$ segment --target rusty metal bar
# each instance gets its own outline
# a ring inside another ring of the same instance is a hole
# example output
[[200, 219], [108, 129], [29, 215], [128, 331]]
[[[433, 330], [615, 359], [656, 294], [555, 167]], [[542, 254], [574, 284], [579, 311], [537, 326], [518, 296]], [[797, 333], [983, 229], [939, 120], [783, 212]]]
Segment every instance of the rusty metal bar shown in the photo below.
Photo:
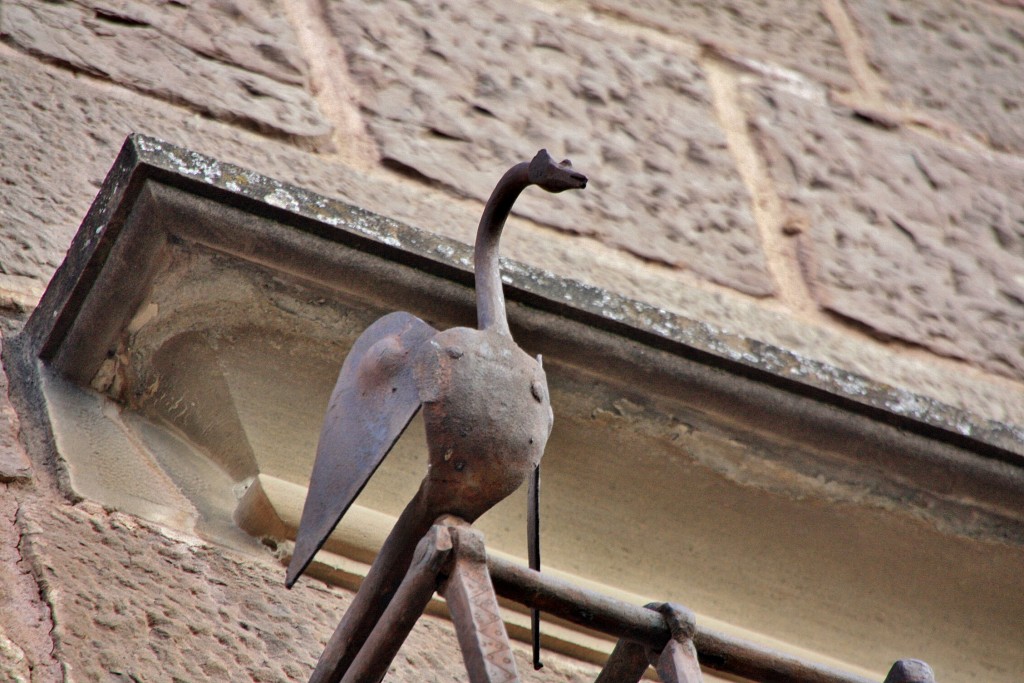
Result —
[[619, 639], [595, 682], [596, 683], [640, 683], [649, 665], [646, 645], [624, 639]]
[[483, 535], [463, 522], [461, 526], [451, 526], [447, 529], [454, 543], [454, 560], [442, 590], [454, 623], [467, 672], [472, 683], [519, 683], [520, 679], [487, 566]]
[[[670, 631], [663, 616], [656, 611], [608, 597], [502, 559], [488, 556], [488, 566], [496, 592], [503, 597], [582, 626], [616, 637], [636, 641], [660, 651], [670, 639]], [[878, 683], [863, 677], [818, 664], [807, 662], [760, 645], [698, 626], [694, 641], [701, 665], [710, 669], [763, 682], [784, 681], [792, 683]]]
[[[453, 551], [452, 542], [447, 529], [434, 525], [416, 547], [416, 553], [409, 570], [394, 596], [346, 671], [328, 673], [331, 677], [343, 673], [342, 683], [364, 683], [370, 681], [381, 681], [405, 640], [434, 594], [441, 574]], [[320, 675], [314, 672], [313, 681]]]
[[693, 641], [696, 631], [696, 618], [693, 612], [687, 608], [673, 603], [650, 603], [645, 607], [656, 611], [664, 617], [671, 633], [671, 638], [660, 653], [652, 649], [647, 650], [648, 658], [657, 671], [662, 683], [702, 683], [703, 679], [697, 651]]
[[670, 632], [663, 616], [657, 612], [608, 597], [499, 558], [488, 556], [488, 566], [496, 592], [501, 596], [522, 604], [612, 636], [647, 644], [660, 650], [669, 639]]
[[823, 665], [804, 661], [787, 654], [715, 631], [698, 627], [694, 640], [701, 664], [708, 668], [768, 683], [772, 682], [813, 683], [878, 683], [870, 679]]
[[680, 641], [672, 638], [652, 662], [658, 672], [660, 680], [664, 683], [702, 683], [703, 679], [698, 659], [698, 655], [692, 642], [688, 640]]

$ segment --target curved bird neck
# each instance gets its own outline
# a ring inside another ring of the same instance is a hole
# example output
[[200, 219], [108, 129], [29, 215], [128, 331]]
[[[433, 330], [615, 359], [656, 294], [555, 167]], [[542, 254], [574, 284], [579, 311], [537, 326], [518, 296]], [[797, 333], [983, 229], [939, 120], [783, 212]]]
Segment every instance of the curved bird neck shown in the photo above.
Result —
[[479, 224], [474, 253], [478, 325], [479, 329], [493, 331], [511, 338], [507, 320], [499, 263], [499, 242], [502, 230], [513, 205], [519, 195], [530, 183], [528, 171], [529, 163], [523, 162], [509, 169], [499, 181], [486, 204]]

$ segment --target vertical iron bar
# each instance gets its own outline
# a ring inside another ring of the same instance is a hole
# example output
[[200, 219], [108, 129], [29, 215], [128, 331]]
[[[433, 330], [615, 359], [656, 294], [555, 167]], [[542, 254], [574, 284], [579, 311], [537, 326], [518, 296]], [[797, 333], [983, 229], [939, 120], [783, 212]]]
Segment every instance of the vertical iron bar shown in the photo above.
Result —
[[[531, 474], [528, 491], [528, 514], [527, 518], [528, 534], [528, 559], [530, 569], [539, 572], [541, 567], [540, 548], [539, 500], [540, 496], [540, 464], [538, 463]], [[531, 611], [531, 629], [533, 653], [533, 669], [538, 670], [544, 666], [540, 659], [540, 610], [534, 607]]]

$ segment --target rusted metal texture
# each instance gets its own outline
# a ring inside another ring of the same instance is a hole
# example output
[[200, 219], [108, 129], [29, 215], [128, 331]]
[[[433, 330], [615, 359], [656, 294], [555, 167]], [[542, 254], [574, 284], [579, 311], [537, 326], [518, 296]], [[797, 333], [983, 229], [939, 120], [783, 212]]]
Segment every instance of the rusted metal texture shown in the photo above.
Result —
[[697, 662], [697, 653], [690, 641], [679, 642], [671, 639], [660, 652], [655, 655], [651, 649], [651, 663], [657, 671], [658, 678], [667, 683], [700, 683], [703, 679], [700, 675], [700, 666]]
[[641, 643], [619, 638], [610, 656], [594, 683], [636, 683], [641, 680], [649, 665], [646, 646]]
[[658, 673], [660, 680], [664, 683], [701, 683], [703, 679], [693, 643], [689, 640], [677, 641], [673, 639], [667, 643], [660, 653], [655, 654], [650, 650], [652, 662]]
[[661, 680], [665, 683], [702, 683], [702, 676], [696, 650], [692, 640], [696, 631], [696, 618], [692, 611], [682, 606], [670, 603], [651, 603], [646, 608], [656, 611], [663, 616], [671, 634], [670, 639], [660, 651], [654, 648], [647, 648], [648, 658], [657, 671]]
[[[497, 594], [590, 628], [621, 637], [596, 683], [637, 683], [651, 664], [665, 683], [698, 683], [702, 680], [701, 667], [766, 683], [878, 683], [862, 677], [805, 662], [758, 645], [699, 628], [690, 609], [669, 603], [653, 603], [643, 607], [619, 601], [503, 560], [486, 556], [482, 536], [464, 521], [451, 516], [442, 516], [417, 546], [417, 554], [387, 608], [373, 620], [370, 633], [360, 641], [361, 647], [346, 660], [336, 655], [337, 643], [329, 643], [310, 682], [332, 682], [379, 681], [437, 586], [448, 601], [471, 683], [519, 681], [496, 600]], [[936, 683], [930, 667], [915, 659], [896, 661], [884, 683]], [[364, 613], [359, 604], [369, 594], [361, 589], [336, 634], [345, 646], [346, 622], [350, 616]]]
[[453, 544], [447, 528], [435, 525], [417, 546], [415, 556], [408, 572], [391, 602], [343, 678], [342, 683], [369, 683], [382, 680], [395, 656], [436, 590], [439, 575], [443, 570], [453, 550]]
[[651, 610], [614, 599], [494, 556], [488, 556], [488, 564], [496, 591], [499, 595], [532, 608], [536, 608], [571, 622], [612, 636], [659, 647], [669, 640], [670, 632], [662, 616]]
[[913, 659], [903, 659], [894, 663], [887, 676], [884, 683], [935, 683], [935, 676], [930, 666], [926, 663], [922, 661]]
[[[487, 561], [497, 594], [531, 608], [537, 608], [552, 615], [615, 637], [661, 649], [672, 636], [669, 625], [661, 614], [650, 609], [622, 602], [491, 555]], [[810, 663], [765, 647], [697, 626], [693, 639], [701, 664], [707, 668], [758, 681], [788, 681], [794, 683], [878, 683], [869, 679], [821, 665]]]
[[438, 517], [450, 513], [471, 523], [518, 488], [539, 465], [553, 421], [546, 378], [539, 360], [529, 356], [513, 342], [506, 318], [498, 255], [500, 234], [516, 197], [531, 184], [553, 193], [586, 187], [586, 177], [541, 150], [531, 162], [518, 163], [503, 175], [487, 203], [478, 228], [475, 269], [479, 329], [457, 327], [439, 332], [409, 313], [392, 313], [365, 330], [347, 357], [331, 397], [286, 583], [290, 587], [312, 559], [420, 407], [423, 411], [429, 462], [425, 479], [386, 540], [358, 594], [319, 660], [313, 680], [336, 682], [358, 660], [378, 656], [361, 653], [408, 570], [416, 544]]
[[[330, 400], [320, 436], [317, 454], [293, 555], [286, 577], [286, 585], [290, 587], [307, 566], [421, 406], [410, 354], [437, 333], [435, 329], [408, 313], [396, 312], [379, 319], [360, 336], [346, 358]], [[344, 459], [330, 457], [339, 453], [346, 454]]]
[[[528, 557], [529, 567], [534, 570], [540, 571], [541, 567], [539, 506], [540, 508], [540, 464], [537, 465], [531, 475], [528, 487], [527, 534]], [[533, 659], [532, 665], [536, 671], [543, 667], [540, 656], [540, 611], [535, 608], [531, 610], [531, 624]]]
[[487, 567], [483, 536], [469, 526], [453, 526], [449, 528], [455, 547], [455, 556], [442, 592], [452, 616], [469, 678], [472, 683], [511, 683], [519, 681], [518, 672]]

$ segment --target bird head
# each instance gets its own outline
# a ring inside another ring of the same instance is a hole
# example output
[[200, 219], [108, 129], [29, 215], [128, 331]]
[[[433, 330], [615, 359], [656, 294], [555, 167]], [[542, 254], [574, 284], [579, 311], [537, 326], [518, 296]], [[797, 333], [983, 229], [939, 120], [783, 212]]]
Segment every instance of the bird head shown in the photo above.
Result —
[[557, 163], [545, 149], [541, 149], [530, 163], [528, 173], [530, 182], [539, 186], [549, 192], [556, 193], [572, 189], [585, 189], [588, 180], [586, 176], [572, 169], [571, 162], [567, 159]]

